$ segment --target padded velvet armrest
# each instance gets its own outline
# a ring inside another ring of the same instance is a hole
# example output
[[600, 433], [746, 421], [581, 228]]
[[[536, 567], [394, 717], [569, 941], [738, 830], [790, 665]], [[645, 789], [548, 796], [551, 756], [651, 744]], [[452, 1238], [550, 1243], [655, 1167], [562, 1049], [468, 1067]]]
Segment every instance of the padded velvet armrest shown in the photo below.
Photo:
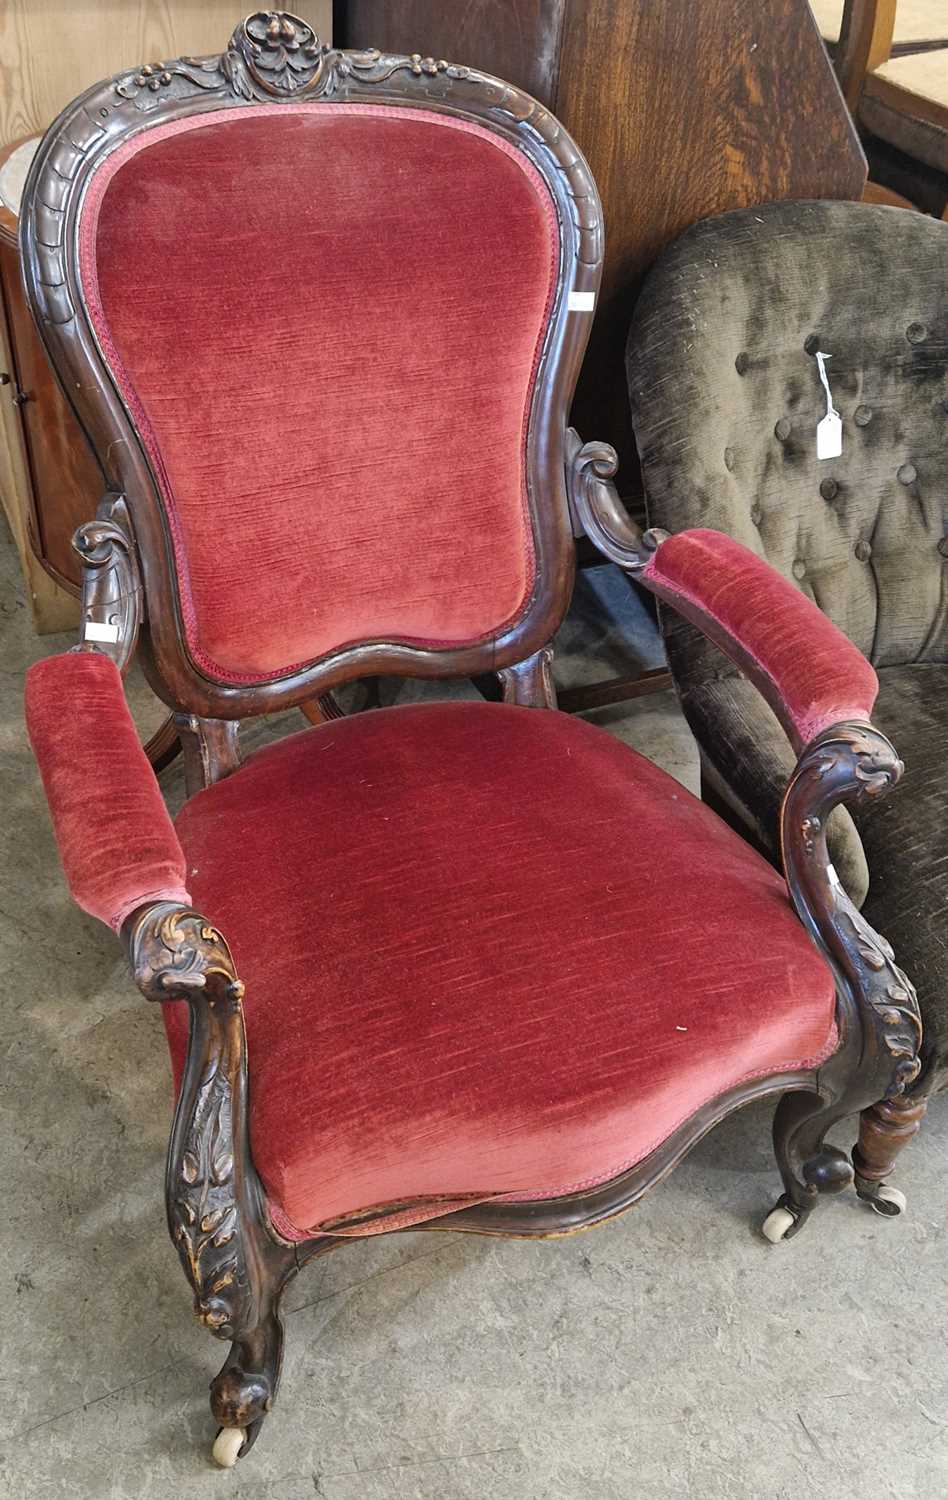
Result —
[[27, 673], [25, 697], [27, 728], [45, 788], [61, 859], [72, 895], [80, 907], [116, 930], [135, 908], [152, 901], [167, 900], [189, 905], [184, 854], [127, 706], [120, 672], [110, 658], [94, 652], [72, 652], [40, 660]]
[[798, 752], [822, 731], [837, 722], [869, 720], [879, 688], [876, 673], [864, 656], [817, 606], [760, 557], [721, 532], [700, 529], [681, 532], [662, 540], [637, 578], [699, 628], [748, 674], [773, 708]]

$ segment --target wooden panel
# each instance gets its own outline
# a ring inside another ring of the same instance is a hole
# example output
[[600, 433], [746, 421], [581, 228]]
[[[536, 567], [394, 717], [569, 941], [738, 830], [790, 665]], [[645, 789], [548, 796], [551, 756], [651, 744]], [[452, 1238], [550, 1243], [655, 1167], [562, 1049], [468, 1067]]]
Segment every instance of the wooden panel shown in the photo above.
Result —
[[638, 469], [627, 409], [623, 355], [625, 338], [643, 274], [663, 247], [696, 219], [752, 203], [791, 197], [860, 198], [866, 180], [865, 160], [806, 0], [546, 0], [471, 0], [462, 6], [438, 0], [335, 0], [336, 41], [399, 51], [422, 50], [498, 73], [527, 88], [555, 110], [586, 154], [599, 184], [607, 222], [603, 294], [577, 397], [575, 419], [585, 437], [605, 438], [619, 448], [623, 493], [638, 493]]
[[16, 381], [21, 395], [20, 415], [23, 424], [33, 495], [38, 503], [31, 516], [30, 533], [34, 548], [54, 577], [78, 590], [80, 578], [79, 562], [71, 546], [72, 535], [81, 523], [92, 518], [104, 487], [98, 465], [55, 379], [26, 304], [16, 247], [0, 236], [0, 272], [14, 353]]
[[866, 179], [865, 161], [806, 0], [710, 0], [697, 6], [692, 0], [571, 0], [563, 39], [557, 112], [587, 155], [600, 188], [608, 231], [602, 298], [577, 397], [576, 422], [584, 438], [604, 438], [618, 447], [627, 491], [636, 467], [624, 377], [623, 347], [643, 274], [663, 247], [695, 220], [757, 202], [797, 198], [860, 198]]
[[[235, 0], [65, 0], [0, 0], [0, 144], [42, 131], [68, 102], [90, 85], [125, 68], [187, 54], [213, 54], [223, 50], [236, 24], [252, 8]], [[328, 40], [331, 18], [331, 0], [296, 0], [291, 8]]]
[[566, 0], [469, 0], [465, 5], [419, 0], [335, 0], [333, 21], [335, 45], [364, 48], [369, 46], [393, 52], [417, 52], [476, 67], [510, 81], [550, 106], [554, 102], [560, 31]]
[[[12, 380], [0, 386], [0, 500], [20, 557], [34, 628], [39, 634], [54, 633], [74, 629], [78, 622], [79, 606], [77, 601], [58, 587], [46, 573], [30, 549], [28, 532], [31, 492], [18, 407], [13, 403], [16, 387]], [[9, 375], [13, 368], [12, 352], [7, 342], [5, 319], [0, 315], [0, 371]], [[3, 298], [0, 292], [0, 314], [3, 309]]]

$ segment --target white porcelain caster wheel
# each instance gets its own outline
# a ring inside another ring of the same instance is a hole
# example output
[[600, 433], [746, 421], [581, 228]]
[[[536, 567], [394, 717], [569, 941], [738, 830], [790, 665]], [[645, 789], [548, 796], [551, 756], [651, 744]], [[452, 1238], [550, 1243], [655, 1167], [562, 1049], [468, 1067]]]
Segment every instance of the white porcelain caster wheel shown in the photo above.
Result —
[[873, 1210], [877, 1213], [887, 1217], [894, 1217], [904, 1212], [907, 1206], [907, 1200], [904, 1194], [897, 1188], [882, 1184], [877, 1192], [867, 1200]]
[[761, 1227], [761, 1231], [765, 1239], [774, 1244], [780, 1243], [796, 1223], [796, 1216], [787, 1208], [779, 1204], [768, 1214]]
[[212, 1448], [212, 1456], [215, 1462], [223, 1468], [231, 1468], [235, 1466], [245, 1441], [245, 1433], [243, 1428], [223, 1427], [218, 1433]]

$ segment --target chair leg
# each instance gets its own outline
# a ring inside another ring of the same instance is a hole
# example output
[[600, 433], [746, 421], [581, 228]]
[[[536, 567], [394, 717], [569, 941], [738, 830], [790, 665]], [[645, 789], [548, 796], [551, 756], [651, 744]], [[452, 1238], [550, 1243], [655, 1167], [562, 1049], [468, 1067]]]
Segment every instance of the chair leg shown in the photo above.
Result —
[[878, 1101], [861, 1113], [858, 1142], [853, 1151], [856, 1190], [859, 1197], [880, 1214], [893, 1217], [904, 1210], [906, 1201], [899, 1189], [890, 1187], [884, 1181], [892, 1172], [899, 1154], [918, 1132], [927, 1109], [927, 1098], [914, 1096], [899, 1097]]
[[234, 1340], [222, 1368], [211, 1384], [210, 1406], [219, 1429], [212, 1450], [215, 1461], [223, 1467], [233, 1467], [239, 1457], [245, 1456], [256, 1440], [265, 1417], [272, 1408], [278, 1389], [283, 1357], [284, 1327], [279, 1304], [287, 1277], [274, 1289], [274, 1295], [257, 1323]]
[[774, 1147], [785, 1190], [783, 1195], [762, 1226], [765, 1237], [773, 1243], [790, 1238], [801, 1229], [822, 1195], [839, 1193], [849, 1187], [855, 1178], [853, 1166], [841, 1149], [825, 1143], [825, 1135], [834, 1123], [845, 1115], [846, 1109], [837, 1101], [830, 1103], [813, 1093], [793, 1092], [783, 1096], [776, 1110], [773, 1131]]

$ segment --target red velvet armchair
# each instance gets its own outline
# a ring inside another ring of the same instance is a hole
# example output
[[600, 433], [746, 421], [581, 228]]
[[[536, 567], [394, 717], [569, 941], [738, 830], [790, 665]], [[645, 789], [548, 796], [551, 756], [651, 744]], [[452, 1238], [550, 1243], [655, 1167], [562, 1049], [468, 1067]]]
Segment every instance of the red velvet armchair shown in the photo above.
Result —
[[[73, 896], [121, 935], [142, 993], [163, 1006], [178, 1094], [166, 1177], [169, 1226], [203, 1323], [232, 1347], [211, 1391], [222, 1464], [249, 1450], [276, 1395], [282, 1342], [281, 1291], [308, 1260], [363, 1236], [425, 1225], [492, 1234], [552, 1236], [624, 1211], [722, 1117], [750, 1099], [779, 1094], [774, 1144], [785, 1191], [766, 1228], [774, 1241], [800, 1229], [821, 1194], [849, 1186], [853, 1167], [823, 1136], [838, 1118], [904, 1088], [918, 1070], [919, 1023], [913, 990], [884, 943], [846, 902], [826, 856], [824, 820], [836, 802], [881, 794], [900, 774], [893, 747], [872, 729], [873, 669], [813, 606], [743, 548], [710, 533], [641, 536], [616, 501], [611, 449], [581, 442], [565, 423], [598, 287], [603, 230], [595, 186], [579, 150], [546, 110], [505, 83], [436, 60], [331, 51], [294, 17], [262, 12], [242, 23], [222, 57], [159, 64], [95, 87], [62, 114], [39, 149], [24, 198], [23, 247], [29, 295], [50, 354], [100, 460], [106, 490], [99, 517], [76, 538], [85, 563], [82, 643], [30, 670], [26, 713]], [[666, 775], [603, 732], [556, 712], [548, 645], [569, 603], [573, 520], [613, 558], [711, 633], [760, 684], [801, 753], [784, 808], [786, 883], [733, 832]], [[332, 718], [240, 760], [240, 719], [308, 701], [368, 672], [455, 678], [498, 673], [504, 702], [445, 702]], [[128, 717], [121, 675], [137, 646], [185, 741], [189, 799], [173, 826]]]

